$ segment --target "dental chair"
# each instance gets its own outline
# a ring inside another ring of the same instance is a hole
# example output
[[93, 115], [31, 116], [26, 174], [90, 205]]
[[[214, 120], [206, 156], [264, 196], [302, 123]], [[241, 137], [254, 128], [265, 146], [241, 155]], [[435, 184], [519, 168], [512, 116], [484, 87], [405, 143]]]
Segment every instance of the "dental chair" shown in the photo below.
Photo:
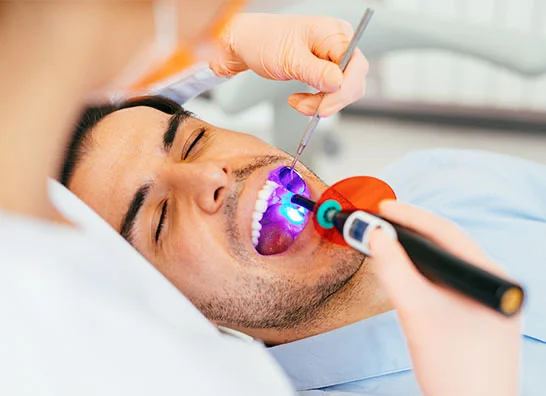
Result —
[[[537, 76], [546, 72], [546, 39], [506, 29], [481, 26], [454, 20], [438, 18], [416, 13], [394, 11], [381, 7], [376, 7], [376, 12], [360, 43], [360, 47], [372, 64], [377, 59], [387, 54], [397, 51], [432, 49], [438, 49], [469, 56], [507, 69], [525, 76]], [[312, 92], [306, 85], [294, 81], [280, 83], [263, 79], [252, 73], [244, 73], [215, 88], [212, 92], [212, 102], [228, 115], [236, 116], [257, 105], [267, 103], [272, 109], [272, 129], [276, 132], [271, 135], [272, 144], [281, 149], [293, 153], [309, 120], [295, 111], [286, 103], [286, 99], [294, 92]], [[284, 8], [280, 13], [326, 15], [347, 20], [356, 26], [369, 2], [357, 0], [345, 0], [341, 2], [333, 2], [329, 0], [309, 0]], [[312, 143], [307, 149], [302, 158], [303, 162], [312, 167], [313, 156], [318, 152], [326, 150], [327, 155], [339, 153], [339, 145], [333, 132], [339, 120], [339, 114], [321, 122]]]

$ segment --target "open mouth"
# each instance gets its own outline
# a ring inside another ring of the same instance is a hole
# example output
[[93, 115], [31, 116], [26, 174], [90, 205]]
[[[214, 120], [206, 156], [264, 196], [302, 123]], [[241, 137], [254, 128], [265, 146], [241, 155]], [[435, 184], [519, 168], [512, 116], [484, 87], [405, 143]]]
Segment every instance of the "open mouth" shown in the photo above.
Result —
[[[295, 204], [291, 203], [292, 192], [288, 191], [281, 183], [279, 179], [279, 171], [285, 167], [280, 167], [271, 172], [267, 180], [259, 192], [252, 217], [252, 242], [257, 252], [263, 255], [273, 255], [282, 253], [288, 250], [293, 244], [297, 237], [303, 230], [307, 222], [309, 215], [305, 209]], [[310, 198], [306, 185], [304, 190], [300, 195]]]

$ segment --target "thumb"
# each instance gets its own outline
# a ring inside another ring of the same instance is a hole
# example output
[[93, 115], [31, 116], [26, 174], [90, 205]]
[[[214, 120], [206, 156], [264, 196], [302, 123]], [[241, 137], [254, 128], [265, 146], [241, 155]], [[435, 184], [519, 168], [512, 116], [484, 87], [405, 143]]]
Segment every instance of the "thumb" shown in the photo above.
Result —
[[416, 301], [422, 299], [423, 290], [428, 287], [427, 282], [417, 270], [397, 240], [393, 240], [380, 229], [375, 229], [370, 237], [371, 260], [374, 270], [395, 306], [399, 307], [403, 305], [408, 301]]
[[320, 93], [313, 94], [309, 93], [297, 93], [292, 95], [288, 98], [288, 102], [290, 106], [305, 116], [312, 116], [319, 106], [324, 94]]
[[300, 53], [294, 58], [298, 60], [290, 67], [288, 69], [293, 69], [293, 78], [303, 82], [311, 86], [321, 92], [325, 92], [330, 93], [335, 92], [340, 89], [343, 81], [343, 74], [338, 65], [330, 61], [319, 59], [308, 50], [303, 53]]

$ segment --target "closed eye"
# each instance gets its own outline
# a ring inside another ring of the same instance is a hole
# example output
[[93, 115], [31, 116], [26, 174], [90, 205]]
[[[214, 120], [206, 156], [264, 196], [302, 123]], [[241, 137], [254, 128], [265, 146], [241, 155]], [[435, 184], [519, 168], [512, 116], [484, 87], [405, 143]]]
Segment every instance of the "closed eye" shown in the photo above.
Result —
[[184, 151], [183, 160], [186, 160], [189, 155], [191, 152], [191, 151], [205, 135], [206, 130], [203, 126], [203, 128], [199, 129], [198, 134], [193, 140], [189, 146], [187, 150]]
[[155, 243], [157, 244], [162, 231], [167, 211], [167, 201], [165, 201], [162, 207], [161, 213], [156, 231], [155, 236]]

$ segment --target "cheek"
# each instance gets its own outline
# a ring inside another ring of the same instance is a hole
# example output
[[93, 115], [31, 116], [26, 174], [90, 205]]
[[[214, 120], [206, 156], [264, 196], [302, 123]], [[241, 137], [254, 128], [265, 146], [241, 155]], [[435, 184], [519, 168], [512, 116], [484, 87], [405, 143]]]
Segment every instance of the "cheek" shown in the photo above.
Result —
[[162, 272], [177, 286], [185, 285], [185, 290], [202, 288], [204, 284], [213, 285], [225, 281], [227, 275], [233, 272], [230, 257], [224, 248], [221, 229], [203, 221], [186, 221], [186, 225], [180, 227], [169, 235], [163, 247], [162, 259], [164, 268]]
[[220, 144], [223, 150], [227, 150], [232, 157], [238, 157], [261, 156], [269, 154], [274, 155], [285, 154], [273, 146], [254, 136], [248, 134], [236, 132], [229, 132], [222, 135], [222, 138]]

